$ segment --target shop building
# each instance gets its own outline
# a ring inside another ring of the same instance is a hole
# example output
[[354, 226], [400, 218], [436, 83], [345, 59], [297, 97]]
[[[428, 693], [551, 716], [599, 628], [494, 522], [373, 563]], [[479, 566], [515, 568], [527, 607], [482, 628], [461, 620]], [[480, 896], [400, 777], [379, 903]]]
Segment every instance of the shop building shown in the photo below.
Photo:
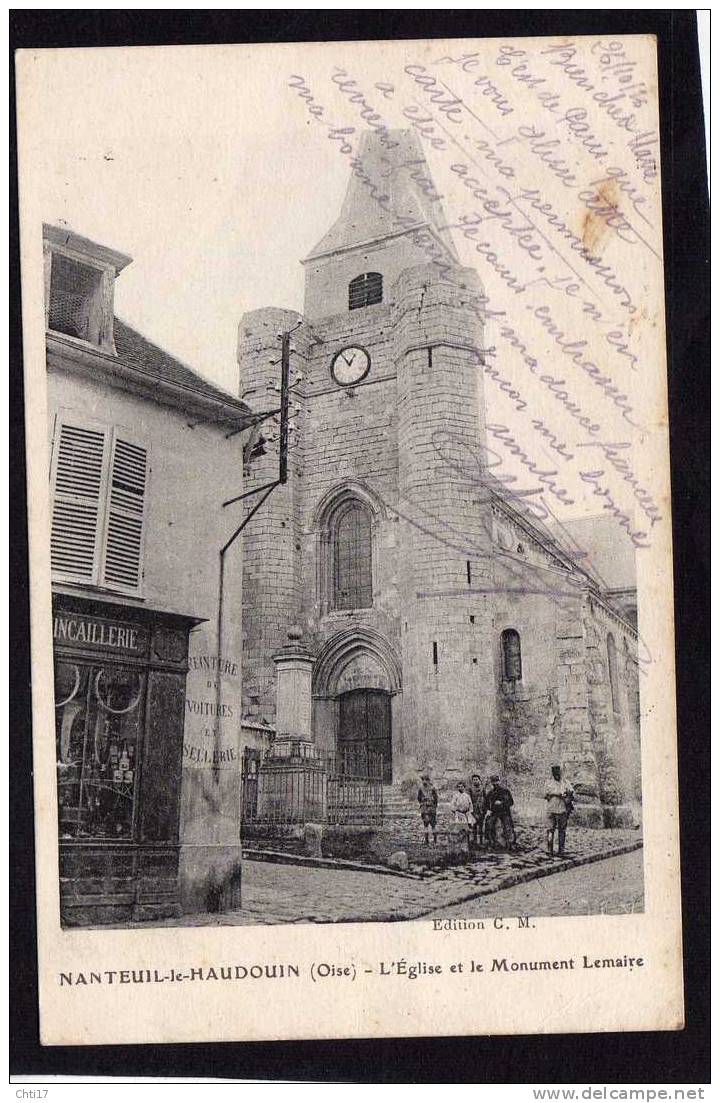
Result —
[[114, 316], [114, 282], [131, 259], [62, 228], [44, 227], [50, 478], [60, 891], [63, 923], [71, 925], [170, 917], [186, 911], [237, 907], [240, 879], [239, 796], [243, 733], [241, 723], [241, 540], [219, 555], [240, 520], [224, 502], [242, 492], [244, 431], [254, 418], [246, 405], [218, 389]]

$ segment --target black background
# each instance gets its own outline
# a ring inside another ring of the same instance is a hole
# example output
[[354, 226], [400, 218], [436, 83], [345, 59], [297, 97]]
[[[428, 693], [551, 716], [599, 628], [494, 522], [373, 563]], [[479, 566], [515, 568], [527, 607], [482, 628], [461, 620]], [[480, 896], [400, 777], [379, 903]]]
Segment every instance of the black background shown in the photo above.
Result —
[[678, 722], [686, 1028], [679, 1032], [107, 1047], [39, 1047], [36, 956], [25, 468], [16, 163], [14, 142], [14, 85], [11, 83], [10, 660], [10, 1074], [208, 1076], [382, 1083], [709, 1083], [709, 216], [696, 21], [693, 11], [17, 11], [10, 12], [11, 82], [13, 49], [267, 41], [656, 34], [658, 43], [675, 577]]

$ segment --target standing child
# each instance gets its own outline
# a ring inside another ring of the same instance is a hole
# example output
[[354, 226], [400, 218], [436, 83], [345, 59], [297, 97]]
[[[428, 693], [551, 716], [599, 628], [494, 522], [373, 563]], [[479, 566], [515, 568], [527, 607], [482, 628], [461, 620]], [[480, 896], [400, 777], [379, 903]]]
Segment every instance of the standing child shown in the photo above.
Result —
[[470, 852], [470, 832], [474, 822], [474, 817], [472, 813], [472, 800], [465, 787], [465, 782], [459, 781], [455, 793], [452, 798], [450, 807], [454, 815], [454, 822], [459, 832], [461, 840], [465, 839], [465, 844]]
[[437, 844], [437, 817], [438, 795], [428, 774], [423, 774], [421, 778], [421, 782], [417, 795], [425, 836], [425, 845], [429, 845], [429, 834], [431, 829], [433, 834], [433, 842]]

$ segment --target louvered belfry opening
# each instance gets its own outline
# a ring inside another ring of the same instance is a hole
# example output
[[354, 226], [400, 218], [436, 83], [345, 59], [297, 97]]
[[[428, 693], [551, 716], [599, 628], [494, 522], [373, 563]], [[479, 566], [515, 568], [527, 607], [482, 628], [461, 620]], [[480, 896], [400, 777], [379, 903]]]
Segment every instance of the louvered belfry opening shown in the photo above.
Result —
[[48, 325], [51, 330], [99, 345], [102, 337], [102, 272], [98, 269], [56, 253], [52, 256]]
[[350, 310], [381, 303], [383, 291], [381, 274], [377, 272], [369, 272], [355, 278], [349, 283], [348, 301]]

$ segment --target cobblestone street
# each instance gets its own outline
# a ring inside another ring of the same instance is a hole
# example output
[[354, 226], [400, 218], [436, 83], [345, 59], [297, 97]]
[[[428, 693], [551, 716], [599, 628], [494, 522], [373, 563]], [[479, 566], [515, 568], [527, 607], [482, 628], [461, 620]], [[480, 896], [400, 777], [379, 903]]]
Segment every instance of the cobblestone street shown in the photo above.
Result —
[[[571, 870], [576, 878], [578, 894], [574, 902], [580, 913], [587, 912], [588, 905], [583, 906], [582, 886], [589, 903], [607, 897], [610, 886], [598, 863], [572, 865], [603, 850], [591, 847], [597, 832], [589, 832], [583, 848], [576, 842], [574, 855], [565, 859], [551, 859], [540, 850], [517, 854], [492, 854], [420, 881], [344, 870], [315, 870], [248, 862], [244, 891], [244, 911], [250, 922], [357, 921], [407, 919], [425, 917], [433, 904], [439, 909], [454, 905], [453, 914], [465, 913], [468, 897], [482, 893], [472, 904], [475, 914], [480, 914], [491, 893], [491, 900], [507, 879], [528, 878], [538, 901], [547, 900], [548, 914], [568, 914], [565, 890], [543, 892], [544, 884], [561, 883], [569, 874], [554, 873], [555, 868]], [[637, 861], [636, 893], [642, 894], [642, 858]], [[525, 884], [512, 889], [521, 900]], [[626, 832], [624, 839], [614, 839], [615, 845], [627, 845]], [[525, 910], [519, 914], [543, 914]]]
[[424, 917], [428, 919], [474, 918], [523, 915], [537, 916], [607, 914], [621, 914], [642, 912], [644, 903], [643, 882], [643, 851], [640, 849], [587, 866], [577, 867], [550, 877], [545, 877], [472, 900], [433, 911]]
[[[315, 922], [356, 922], [405, 920], [426, 917], [508, 913], [511, 905], [505, 900], [517, 901], [516, 914], [586, 914], [604, 907], [609, 912], [615, 899], [618, 911], [624, 909], [626, 900], [641, 901], [643, 892], [641, 842], [637, 832], [575, 830], [571, 850], [564, 859], [549, 857], [536, 842], [531, 829], [524, 836], [525, 848], [518, 852], [483, 854], [471, 862], [420, 877], [393, 875], [343, 867], [340, 863], [321, 867], [247, 860], [243, 864], [242, 909], [218, 915], [200, 914], [152, 924], [176, 926], [271, 924]], [[629, 855], [626, 865], [614, 855]], [[620, 862], [616, 868], [606, 858]]]

